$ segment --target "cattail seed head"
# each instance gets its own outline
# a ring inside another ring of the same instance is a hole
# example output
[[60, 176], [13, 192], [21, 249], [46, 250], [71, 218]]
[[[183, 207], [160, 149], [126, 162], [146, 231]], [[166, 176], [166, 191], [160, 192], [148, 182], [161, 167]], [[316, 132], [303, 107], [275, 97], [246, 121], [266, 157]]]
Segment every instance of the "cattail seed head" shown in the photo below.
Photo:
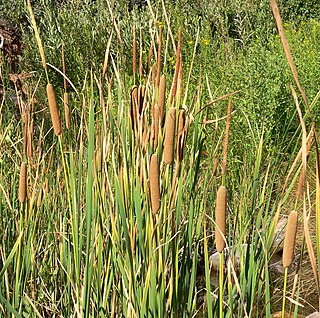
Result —
[[162, 75], [160, 81], [159, 91], [158, 102], [161, 123], [163, 122], [164, 114], [165, 104], [166, 86], [166, 79], [165, 75]]
[[69, 131], [71, 127], [70, 116], [69, 101], [69, 97], [68, 93], [64, 93], [64, 101], [65, 117], [66, 127]]
[[27, 195], [27, 166], [26, 162], [22, 162], [20, 170], [19, 187], [19, 201], [22, 203], [24, 203], [26, 199]]
[[150, 166], [150, 188], [151, 206], [152, 212], [156, 213], [159, 211], [161, 203], [160, 194], [160, 189], [159, 170], [158, 159], [156, 154], [151, 155]]
[[167, 164], [171, 164], [173, 163], [174, 151], [174, 143], [175, 133], [176, 113], [176, 109], [173, 107], [171, 107], [168, 112], [166, 117], [165, 128], [164, 150], [164, 162]]
[[47, 86], [47, 93], [49, 106], [51, 117], [52, 122], [54, 130], [54, 131], [57, 136], [61, 134], [62, 131], [60, 117], [58, 110], [58, 109], [55, 96], [54, 89], [52, 84], [48, 83]]
[[283, 253], [283, 267], [285, 268], [290, 266], [293, 260], [295, 243], [297, 229], [297, 225], [298, 217], [297, 212], [293, 210], [289, 215], [288, 220], [284, 242]]
[[227, 203], [226, 205], [227, 200], [226, 195], [226, 190], [225, 186], [220, 186], [217, 193], [216, 204], [216, 223], [215, 228], [216, 244], [216, 248], [219, 253], [222, 252], [225, 247], [226, 225], [226, 211]]

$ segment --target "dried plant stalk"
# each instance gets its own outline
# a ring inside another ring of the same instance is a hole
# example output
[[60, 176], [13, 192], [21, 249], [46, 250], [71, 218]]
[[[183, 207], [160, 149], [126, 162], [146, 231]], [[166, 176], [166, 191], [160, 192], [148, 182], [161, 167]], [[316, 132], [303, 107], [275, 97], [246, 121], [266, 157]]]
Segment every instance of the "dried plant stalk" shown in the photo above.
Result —
[[151, 157], [150, 164], [150, 188], [151, 206], [152, 212], [157, 213], [159, 210], [161, 205], [160, 190], [159, 168], [157, 155], [153, 154]]
[[64, 103], [65, 117], [66, 127], [69, 131], [71, 127], [70, 115], [69, 102], [69, 97], [68, 93], [64, 93]]
[[284, 242], [283, 253], [283, 267], [285, 268], [290, 266], [293, 260], [295, 243], [297, 229], [297, 225], [298, 217], [297, 212], [293, 210], [289, 215], [288, 220]]
[[27, 195], [27, 166], [26, 162], [22, 162], [20, 169], [19, 188], [19, 200], [22, 204], [23, 203], [26, 201]]
[[225, 244], [226, 228], [226, 209], [227, 205], [226, 190], [225, 186], [220, 186], [220, 187], [217, 192], [216, 205], [216, 223], [215, 228], [216, 244], [216, 248], [219, 253], [222, 252], [225, 247], [226, 243]]
[[57, 136], [61, 134], [62, 130], [61, 125], [60, 115], [59, 114], [55, 96], [54, 89], [52, 84], [48, 83], [47, 86], [47, 93], [49, 106], [51, 117], [52, 122], [54, 130], [54, 131]]
[[165, 104], [166, 86], [166, 79], [165, 75], [162, 75], [160, 81], [159, 91], [158, 102], [160, 117], [160, 123], [162, 123], [164, 118]]
[[180, 60], [181, 46], [182, 30], [180, 29], [179, 28], [178, 43], [176, 54], [176, 59], [175, 72], [172, 89], [171, 88], [170, 101], [170, 105], [172, 104], [174, 96], [175, 98], [177, 91], [177, 89], [178, 79], [180, 67]]
[[173, 163], [174, 153], [174, 145], [175, 131], [176, 113], [176, 109], [173, 107], [171, 107], [168, 112], [166, 117], [165, 128], [164, 150], [164, 162], [167, 164], [171, 164]]

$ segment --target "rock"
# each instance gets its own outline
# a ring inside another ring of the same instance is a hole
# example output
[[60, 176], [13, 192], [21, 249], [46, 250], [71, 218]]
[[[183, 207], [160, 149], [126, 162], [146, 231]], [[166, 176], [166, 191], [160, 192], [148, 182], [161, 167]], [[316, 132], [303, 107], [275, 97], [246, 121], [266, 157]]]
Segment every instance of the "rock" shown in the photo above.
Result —
[[315, 312], [305, 317], [306, 318], [320, 318], [320, 313], [319, 312]]
[[283, 250], [283, 246], [285, 234], [286, 226], [287, 222], [287, 218], [286, 217], [282, 217], [278, 222], [275, 229], [274, 238], [272, 246], [272, 250], [276, 253], [277, 253]]

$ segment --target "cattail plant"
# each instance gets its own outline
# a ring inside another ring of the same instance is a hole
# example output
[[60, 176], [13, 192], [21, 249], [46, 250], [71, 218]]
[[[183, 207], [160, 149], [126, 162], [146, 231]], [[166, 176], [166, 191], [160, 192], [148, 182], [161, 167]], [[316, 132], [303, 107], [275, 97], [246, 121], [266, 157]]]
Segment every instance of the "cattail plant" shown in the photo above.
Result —
[[150, 166], [150, 174], [149, 178], [150, 182], [150, 188], [151, 208], [153, 213], [157, 213], [159, 211], [161, 203], [160, 192], [160, 187], [159, 170], [158, 159], [156, 154], [151, 155]]
[[226, 187], [224, 186], [220, 186], [217, 192], [216, 207], [216, 223], [215, 230], [216, 244], [216, 248], [219, 253], [222, 252], [225, 247], [226, 223]]
[[27, 195], [27, 166], [26, 162], [22, 162], [20, 169], [19, 188], [19, 200], [22, 204], [23, 203], [26, 201]]
[[162, 123], [164, 118], [165, 104], [166, 86], [166, 79], [165, 75], [162, 75], [160, 81], [159, 92], [158, 99], [158, 103], [160, 115], [160, 122]]
[[222, 318], [223, 316], [223, 286], [224, 254], [223, 252], [226, 245], [225, 239], [226, 233], [226, 212], [227, 204], [226, 206], [227, 199], [226, 194], [226, 190], [225, 186], [220, 186], [217, 192], [216, 205], [216, 217], [215, 232], [216, 248], [219, 255], [219, 264], [220, 262], [219, 269], [219, 317]]
[[62, 131], [60, 117], [58, 110], [53, 85], [50, 83], [48, 83], [46, 88], [47, 90], [47, 94], [49, 106], [51, 117], [52, 122], [55, 134], [58, 136], [60, 135]]
[[283, 297], [282, 312], [282, 318], [286, 317], [285, 316], [285, 308], [286, 288], [287, 284], [288, 268], [292, 263], [294, 254], [294, 250], [296, 237], [297, 227], [298, 217], [297, 213], [294, 209], [289, 215], [286, 230], [283, 249], [283, 267], [285, 268], [284, 281]]
[[171, 107], [168, 112], [166, 117], [165, 128], [164, 150], [164, 162], [167, 164], [171, 164], [173, 163], [174, 153], [174, 143], [175, 133], [176, 113], [176, 109], [173, 107]]

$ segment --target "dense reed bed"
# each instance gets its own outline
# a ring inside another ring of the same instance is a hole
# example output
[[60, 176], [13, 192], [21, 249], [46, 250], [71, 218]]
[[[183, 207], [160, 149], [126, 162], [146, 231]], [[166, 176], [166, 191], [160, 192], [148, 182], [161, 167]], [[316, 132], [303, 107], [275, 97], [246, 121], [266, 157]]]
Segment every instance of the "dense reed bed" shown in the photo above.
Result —
[[[187, 52], [183, 29], [174, 30], [167, 17], [166, 5], [160, 13], [147, 1], [147, 10], [151, 23], [143, 27], [135, 21], [130, 29], [132, 47], [129, 70], [123, 69], [122, 25], [114, 19], [100, 68], [87, 68], [85, 76], [76, 83], [70, 80], [69, 73], [73, 71], [63, 44], [59, 49], [60, 65], [51, 65], [29, 0], [26, 7], [42, 64], [43, 74], [29, 88], [24, 98], [18, 98], [19, 113], [14, 133], [8, 129], [11, 122], [0, 113], [0, 316], [7, 317], [280, 317], [306, 315], [318, 309], [306, 304], [303, 270], [309, 267], [308, 276], [313, 275], [316, 286], [311, 293], [319, 293], [320, 230], [319, 225], [319, 162], [317, 128], [314, 113], [320, 94], [308, 103], [295, 69], [275, 0], [271, 4], [296, 86], [300, 95], [292, 88], [291, 120], [285, 129], [292, 131], [285, 143], [273, 150], [268, 147], [275, 144], [269, 132], [250, 121], [240, 106], [239, 92], [226, 89], [223, 95], [216, 96], [209, 80], [209, 75], [196, 58], [199, 41], [198, 35]], [[240, 115], [247, 119], [250, 141], [243, 140], [241, 145], [234, 137]], [[285, 238], [279, 234], [280, 219], [289, 214]], [[5, 96], [0, 102], [2, 110], [9, 106]], [[4, 66], [0, 64], [1, 80], [5, 77]], [[159, 14], [164, 17], [165, 23], [156, 23]], [[317, 227], [309, 226], [315, 215]], [[150, 38], [149, 46], [145, 47], [144, 37]], [[280, 254], [280, 261], [274, 261]]]

